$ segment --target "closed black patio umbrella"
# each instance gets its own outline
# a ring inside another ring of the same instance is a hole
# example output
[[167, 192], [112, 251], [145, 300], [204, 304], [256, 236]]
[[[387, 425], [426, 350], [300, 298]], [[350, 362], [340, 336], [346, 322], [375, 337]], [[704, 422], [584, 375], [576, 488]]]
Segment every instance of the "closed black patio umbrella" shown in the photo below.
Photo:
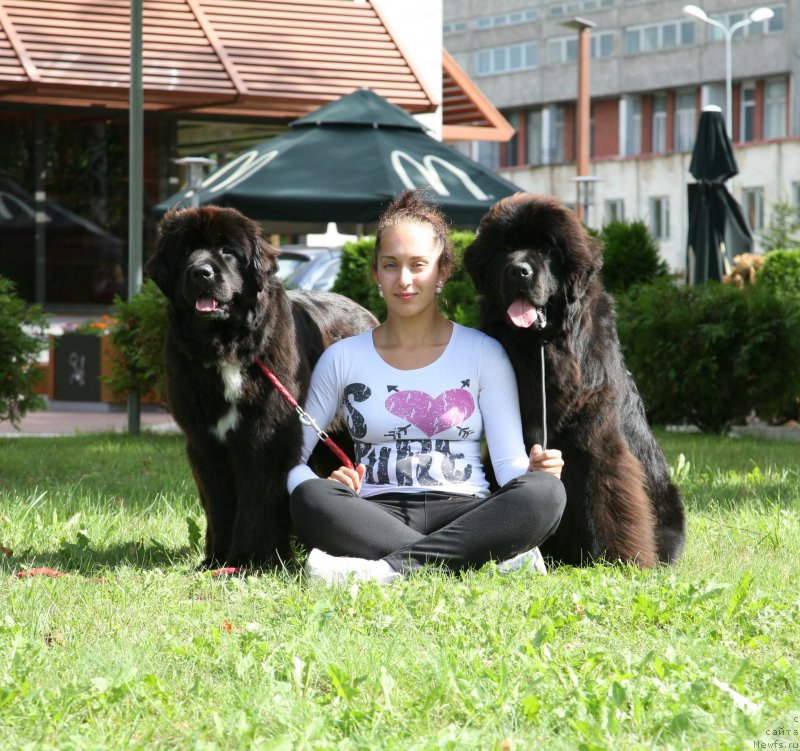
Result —
[[235, 207], [252, 218], [264, 222], [337, 223], [342, 227], [372, 224], [391, 200], [406, 188], [428, 188], [426, 195], [436, 202], [455, 226], [476, 227], [484, 213], [498, 200], [521, 190], [481, 165], [428, 135], [423, 126], [406, 112], [370, 91], [362, 88], [290, 124], [289, 130], [248, 150], [209, 175], [196, 190], [185, 190], [161, 202], [155, 209], [159, 214], [171, 207], [210, 204]]
[[687, 283], [697, 284], [712, 280], [721, 281], [723, 276], [732, 268], [734, 256], [752, 250], [752, 234], [739, 205], [729, 193], [724, 182], [739, 172], [721, 112], [718, 107], [706, 107], [701, 115], [695, 144], [690, 165], [690, 172], [697, 182], [688, 186], [689, 225], [687, 248]]

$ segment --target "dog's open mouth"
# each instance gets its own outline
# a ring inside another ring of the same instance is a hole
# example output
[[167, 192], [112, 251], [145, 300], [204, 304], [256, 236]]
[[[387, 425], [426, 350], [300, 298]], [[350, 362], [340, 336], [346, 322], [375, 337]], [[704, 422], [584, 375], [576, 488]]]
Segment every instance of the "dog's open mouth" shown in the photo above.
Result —
[[510, 321], [513, 325], [519, 328], [529, 328], [538, 322], [541, 310], [533, 305], [528, 301], [518, 297], [507, 309], [507, 314]]
[[195, 310], [203, 314], [212, 314], [217, 312], [221, 312], [226, 308], [222, 303], [211, 297], [200, 297], [195, 304]]

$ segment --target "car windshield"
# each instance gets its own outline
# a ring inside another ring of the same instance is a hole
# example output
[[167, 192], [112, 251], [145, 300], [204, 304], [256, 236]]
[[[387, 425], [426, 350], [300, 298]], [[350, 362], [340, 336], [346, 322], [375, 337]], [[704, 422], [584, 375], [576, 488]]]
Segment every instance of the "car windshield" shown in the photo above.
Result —
[[278, 265], [277, 278], [284, 281], [297, 272], [302, 267], [311, 261], [308, 256], [302, 256], [289, 253], [282, 253], [278, 258]]

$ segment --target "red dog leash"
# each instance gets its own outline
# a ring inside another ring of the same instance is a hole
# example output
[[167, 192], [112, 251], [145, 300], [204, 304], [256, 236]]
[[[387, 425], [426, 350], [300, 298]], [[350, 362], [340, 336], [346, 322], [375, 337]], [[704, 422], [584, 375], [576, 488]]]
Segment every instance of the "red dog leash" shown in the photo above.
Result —
[[259, 357], [254, 361], [264, 375], [273, 385], [290, 405], [297, 411], [300, 420], [303, 425], [312, 427], [320, 440], [342, 461], [343, 465], [354, 470], [354, 465], [350, 459], [325, 431], [322, 430], [313, 418], [299, 405], [297, 401], [272, 371], [266, 365]]

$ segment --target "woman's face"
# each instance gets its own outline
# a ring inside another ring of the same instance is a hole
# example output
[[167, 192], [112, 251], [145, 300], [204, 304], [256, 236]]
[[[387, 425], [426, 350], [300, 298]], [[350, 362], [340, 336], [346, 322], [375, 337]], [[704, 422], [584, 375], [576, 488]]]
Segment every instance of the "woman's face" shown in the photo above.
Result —
[[433, 228], [429, 225], [415, 222], [404, 222], [384, 230], [381, 239], [381, 245], [373, 272], [373, 278], [380, 287], [390, 313], [406, 316], [415, 315], [435, 305], [436, 288], [444, 283], [447, 271], [438, 267], [441, 250], [437, 244]]

